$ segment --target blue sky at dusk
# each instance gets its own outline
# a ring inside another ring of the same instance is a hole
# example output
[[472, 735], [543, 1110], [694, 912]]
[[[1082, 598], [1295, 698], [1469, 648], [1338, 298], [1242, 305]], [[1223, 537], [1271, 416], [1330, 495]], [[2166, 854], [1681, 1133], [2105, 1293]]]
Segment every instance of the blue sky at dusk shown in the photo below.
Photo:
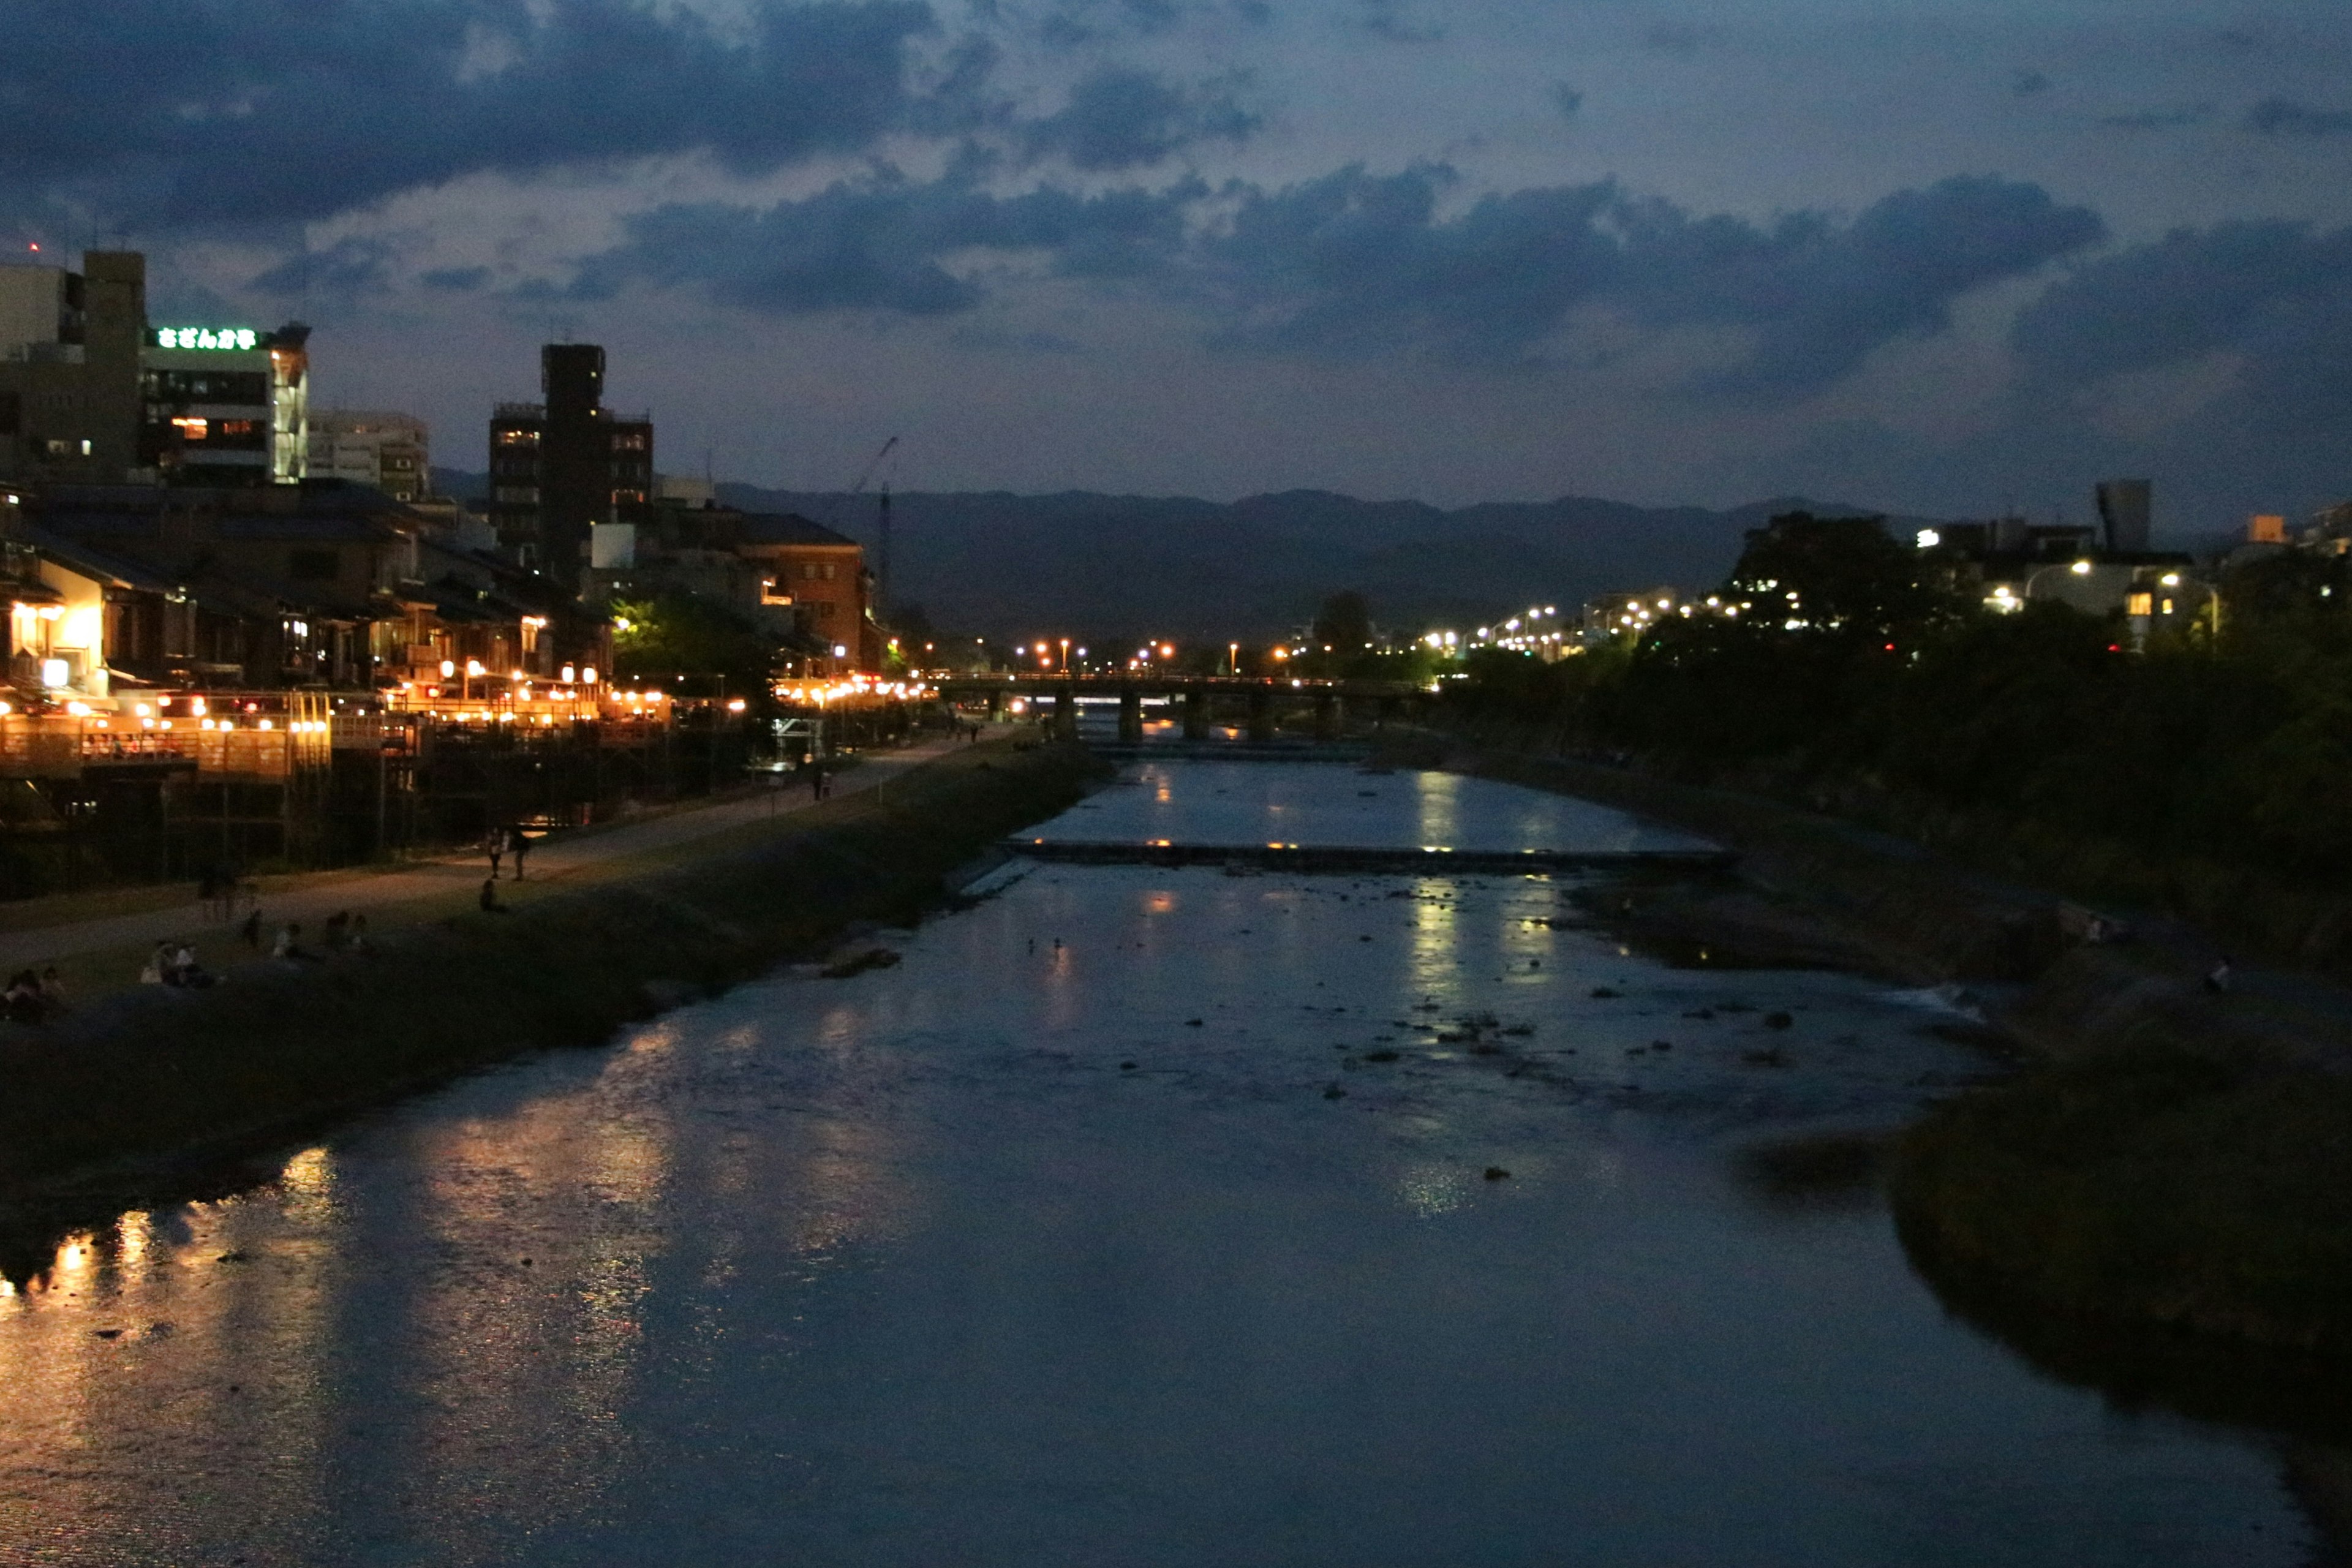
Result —
[[1840, 0], [1677, 5], [1412, 0], [888, 0], [811, 4], [572, 0], [0, 0], [0, 184], [16, 247], [127, 243], [150, 254], [157, 320], [311, 321], [319, 401], [411, 409], [433, 421], [439, 461], [476, 468], [490, 402], [536, 395], [536, 345], [558, 336], [608, 345], [613, 402], [656, 414], [663, 467], [789, 486], [840, 486], [887, 434], [903, 436], [902, 488], [1118, 490], [1228, 497], [1300, 485], [1445, 502], [1578, 494], [1718, 504], [1794, 491], [1927, 513], [2083, 507], [2093, 479], [2127, 471], [2157, 479], [2160, 526], [2200, 530], [2352, 495], [2352, 6], [2125, 3], [1868, 5]]

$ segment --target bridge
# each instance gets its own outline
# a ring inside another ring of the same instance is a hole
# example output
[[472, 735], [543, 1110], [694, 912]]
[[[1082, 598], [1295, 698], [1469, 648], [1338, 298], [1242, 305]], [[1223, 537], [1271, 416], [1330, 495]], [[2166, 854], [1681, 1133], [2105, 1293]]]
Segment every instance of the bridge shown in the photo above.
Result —
[[1050, 700], [1050, 723], [1058, 734], [1075, 738], [1079, 698], [1118, 700], [1119, 740], [1129, 743], [1142, 740], [1142, 701], [1147, 695], [1176, 700], [1185, 740], [1206, 739], [1220, 712], [1236, 721], [1249, 742], [1272, 741], [1281, 715], [1310, 710], [1318, 741], [1339, 740], [1349, 714], [1381, 721], [1404, 718], [1433, 698], [1429, 687], [1393, 679], [1188, 675], [1171, 671], [1135, 671], [1100, 674], [987, 673], [927, 677], [929, 684], [951, 700], [985, 700], [992, 716], [1000, 716], [1011, 700], [1019, 697], [1042, 710]]

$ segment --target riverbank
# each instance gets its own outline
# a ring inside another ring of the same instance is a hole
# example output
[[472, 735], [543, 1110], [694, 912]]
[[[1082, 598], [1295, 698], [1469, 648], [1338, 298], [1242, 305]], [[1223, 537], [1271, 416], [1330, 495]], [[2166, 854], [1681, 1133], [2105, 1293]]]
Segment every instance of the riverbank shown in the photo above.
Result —
[[93, 1002], [60, 1023], [0, 1041], [0, 1191], [18, 1192], [103, 1164], [222, 1152], [413, 1090], [466, 1069], [532, 1048], [600, 1041], [619, 1025], [749, 976], [785, 957], [820, 950], [855, 921], [909, 921], [942, 896], [942, 877], [1014, 828], [1062, 810], [1100, 766], [1077, 747], [986, 745], [950, 753], [911, 771], [883, 791], [844, 797], [771, 821], [755, 818], [651, 858], [626, 879], [540, 890], [504, 912], [457, 911], [380, 935], [370, 952], [314, 963], [247, 965], [230, 984], [198, 992], [148, 986]]
[[1943, 1104], [1901, 1140], [1890, 1170], [1889, 1192], [1904, 1241], [1928, 1279], [1996, 1316], [2035, 1312], [2352, 1362], [2352, 996], [2310, 976], [2245, 976], [2227, 994], [2203, 984], [2212, 956], [2189, 934], [2126, 943], [2090, 942], [2058, 894], [1994, 880], [1896, 837], [1759, 797], [1677, 784], [1631, 769], [1476, 746], [1425, 731], [1400, 751], [1465, 772], [1590, 798], [1702, 834], [1740, 852], [1739, 870], [1726, 878], [1612, 888], [1595, 914], [1640, 940], [1753, 961], [1849, 967], [1912, 984], [1956, 985], [2028, 1067], [2015, 1078]]

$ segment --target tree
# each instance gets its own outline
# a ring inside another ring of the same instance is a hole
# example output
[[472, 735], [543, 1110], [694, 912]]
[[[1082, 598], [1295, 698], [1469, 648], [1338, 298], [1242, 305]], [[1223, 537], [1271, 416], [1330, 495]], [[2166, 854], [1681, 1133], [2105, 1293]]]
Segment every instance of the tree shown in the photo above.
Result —
[[767, 689], [776, 659], [776, 647], [767, 637], [724, 607], [698, 595], [672, 590], [647, 599], [612, 602], [615, 672], [624, 678], [667, 681], [679, 677], [725, 679], [729, 692], [752, 697]]
[[1822, 518], [1803, 511], [1775, 515], [1765, 529], [1751, 531], [1727, 588], [1749, 605], [1748, 624], [1853, 643], [1899, 641], [1958, 620], [1964, 607], [1948, 561], [1938, 552], [1918, 550], [1891, 538], [1880, 518]]

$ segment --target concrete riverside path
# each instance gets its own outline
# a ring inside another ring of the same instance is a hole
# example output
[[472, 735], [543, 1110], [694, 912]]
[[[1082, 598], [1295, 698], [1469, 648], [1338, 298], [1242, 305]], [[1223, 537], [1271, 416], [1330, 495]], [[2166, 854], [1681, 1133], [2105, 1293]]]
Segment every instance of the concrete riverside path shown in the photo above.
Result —
[[[0, 932], [0, 968], [8, 972], [56, 963], [66, 968], [68, 985], [79, 996], [135, 982], [139, 958], [159, 942], [195, 942], [200, 961], [216, 970], [251, 956], [236, 938], [247, 905], [229, 922], [208, 917], [192, 893], [169, 903], [121, 914], [38, 923], [38, 906], [11, 910], [13, 928]], [[807, 808], [813, 803], [804, 783], [667, 810], [645, 819], [560, 833], [537, 840], [528, 855], [525, 882], [514, 883], [511, 856], [503, 864], [499, 887], [503, 897], [581, 877], [621, 860], [674, 847]], [[488, 858], [478, 851], [403, 864], [395, 868], [297, 875], [266, 881], [259, 896], [265, 950], [281, 925], [299, 921], [306, 947], [322, 947], [326, 918], [341, 910], [375, 916], [431, 900], [436, 914], [472, 898], [488, 871]], [[832, 775], [835, 797], [870, 791], [963, 744], [936, 738], [887, 753], [863, 753], [856, 765]], [[100, 954], [123, 954], [122, 973], [93, 973], [71, 961]]]

